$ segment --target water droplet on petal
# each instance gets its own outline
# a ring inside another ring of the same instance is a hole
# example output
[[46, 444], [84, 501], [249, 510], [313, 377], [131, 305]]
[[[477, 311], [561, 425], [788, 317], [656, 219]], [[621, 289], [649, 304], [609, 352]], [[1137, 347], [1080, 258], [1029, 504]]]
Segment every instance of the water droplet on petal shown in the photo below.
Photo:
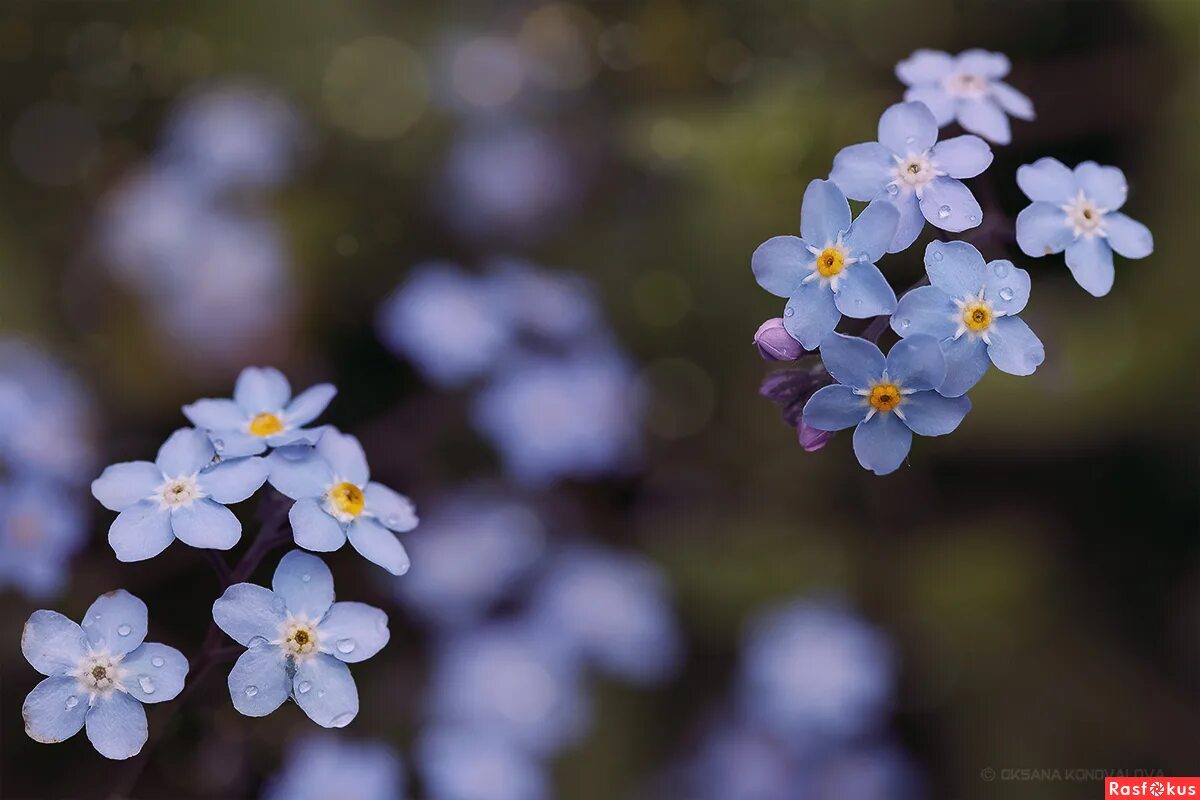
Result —
[[905, 144], [911, 145], [916, 141], [916, 137], [914, 136], [908, 136], [905, 140]]
[[1002, 278], [1006, 277], [1009, 271], [1008, 265], [1003, 262], [997, 262], [993, 264], [993, 272], [997, 277]]
[[311, 581], [311, 574], [307, 573], [304, 573], [301, 577], [302, 582], [303, 582], [307, 583]]
[[1011, 301], [1014, 297], [1014, 293], [1011, 288], [1005, 287], [1000, 290], [999, 295], [1003, 300], [1007, 301]]
[[934, 259], [937, 261], [942, 261], [944, 257], [942, 253], [940, 252], [935, 252], [934, 255]]
[[319, 689], [318, 692], [318, 698], [323, 698], [326, 694], [326, 690], [324, 689]]
[[72, 695], [67, 698], [66, 703], [66, 708], [71, 709], [78, 705], [79, 700], [76, 696]]
[[154, 656], [151, 661], [152, 665], [157, 668], [161, 668], [165, 662], [163, 658], [159, 656]]
[[897, 195], [899, 191], [899, 187], [894, 183], [892, 183], [887, 185], [886, 189], [888, 194], [893, 197]]
[[131, 633], [132, 629], [128, 624], [123, 624], [118, 627], [117, 631], [120, 636], [127, 636]]
[[789, 317], [794, 316], [795, 312], [795, 308], [790, 307], [785, 308], [784, 316]]
[[302, 694], [304, 694], [310, 691], [312, 687], [310, 681], [301, 681], [297, 686], [297, 691]]
[[225, 446], [224, 440], [219, 439], [214, 439], [212, 442], [214, 449], [218, 452], [224, 451]]
[[906, 329], [910, 327], [911, 323], [910, 319], [905, 318], [900, 320], [900, 326], [902, 329]]
[[156, 688], [152, 679], [147, 675], [140, 675], [137, 680], [142, 691], [146, 694], [153, 694]]
[[972, 223], [974, 223], [978, 221], [978, 219], [976, 215], [972, 214], [968, 216], [968, 220]]
[[244, 692], [246, 696], [250, 697], [254, 697], [258, 693], [258, 689], [255, 685], [250, 685], [245, 688]]
[[348, 654], [354, 651], [356, 644], [354, 640], [350, 638], [346, 638], [338, 641], [337, 646], [338, 651], [344, 654]]
[[951, 212], [950, 206], [946, 205], [941, 205], [938, 210], [938, 214], [939, 218], [944, 219], [950, 216]]
[[350, 723], [354, 719], [355, 713], [353, 712], [346, 712], [337, 716], [331, 720], [331, 727], [338, 728], [344, 727]]

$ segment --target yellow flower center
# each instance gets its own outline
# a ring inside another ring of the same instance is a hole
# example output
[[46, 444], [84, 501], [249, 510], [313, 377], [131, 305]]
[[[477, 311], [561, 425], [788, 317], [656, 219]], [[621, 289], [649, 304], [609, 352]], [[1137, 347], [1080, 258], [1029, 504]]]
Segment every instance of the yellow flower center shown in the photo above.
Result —
[[329, 502], [342, 514], [351, 517], [355, 517], [361, 513], [365, 502], [363, 492], [354, 484], [347, 482], [343, 482], [332, 487], [328, 493]]
[[266, 437], [280, 432], [284, 429], [284, 425], [277, 415], [265, 412], [257, 415], [252, 419], [249, 425], [249, 432], [253, 435], [260, 437]]
[[990, 307], [986, 303], [980, 302], [972, 302], [963, 307], [962, 316], [963, 323], [967, 329], [975, 333], [981, 332], [990, 327], [993, 319], [993, 314]]
[[818, 272], [822, 277], [829, 278], [837, 275], [844, 269], [845, 263], [845, 257], [839, 248], [829, 247], [822, 251], [822, 253], [817, 257], [816, 266]]
[[893, 383], [879, 383], [872, 388], [868, 399], [872, 408], [879, 412], [884, 413], [891, 411], [901, 402], [902, 396], [900, 387]]

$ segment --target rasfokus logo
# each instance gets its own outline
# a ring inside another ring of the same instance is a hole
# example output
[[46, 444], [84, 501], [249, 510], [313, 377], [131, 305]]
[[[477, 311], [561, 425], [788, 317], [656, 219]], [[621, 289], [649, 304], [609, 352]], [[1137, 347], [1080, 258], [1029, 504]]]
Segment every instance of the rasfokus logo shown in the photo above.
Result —
[[1125, 778], [1110, 777], [1104, 779], [1105, 789], [1105, 800], [1116, 798], [1143, 797], [1147, 798], [1200, 797], [1200, 777]]

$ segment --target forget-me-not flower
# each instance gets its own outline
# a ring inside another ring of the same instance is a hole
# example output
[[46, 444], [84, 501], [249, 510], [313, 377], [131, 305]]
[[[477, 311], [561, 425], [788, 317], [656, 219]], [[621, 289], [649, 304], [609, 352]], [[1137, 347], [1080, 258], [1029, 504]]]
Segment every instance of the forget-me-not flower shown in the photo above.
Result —
[[930, 110], [940, 127], [956, 121], [966, 130], [998, 144], [1007, 144], [1012, 140], [1008, 115], [1025, 120], [1034, 120], [1034, 110], [1030, 99], [1002, 80], [1010, 70], [1009, 60], [1004, 54], [972, 48], [954, 57], [944, 52], [921, 49], [897, 64], [895, 70], [897, 77], [909, 87], [904, 94], [904, 100], [923, 102]]
[[404, 771], [401, 760], [393, 748], [382, 742], [362, 740], [358, 741], [323, 734], [306, 736], [290, 746], [285, 764], [281, 772], [268, 782], [263, 800], [401, 800], [404, 796]]
[[803, 780], [804, 772], [794, 755], [774, 733], [741, 720], [723, 718], [714, 721], [704, 732], [695, 752], [677, 768], [680, 795], [697, 800], [793, 800], [810, 796], [797, 791]]
[[56, 611], [36, 610], [25, 624], [20, 645], [26, 660], [45, 677], [28, 695], [21, 710], [27, 735], [41, 743], [60, 743], [86, 726], [87, 738], [101, 755], [111, 759], [125, 759], [138, 754], [148, 737], [148, 724], [143, 704], [169, 701], [181, 693], [188, 670], [188, 661], [177, 649], [161, 644], [144, 642], [148, 627], [147, 607], [141, 600], [121, 589], [102, 594], [87, 610], [82, 627]]
[[0, 487], [0, 586], [16, 585], [26, 596], [40, 597], [59, 590], [67, 576], [67, 562], [74, 553], [82, 547], [87, 536], [84, 516], [75, 497], [65, 497], [60, 486], [42, 479], [24, 478]]
[[1106, 167], [1090, 161], [1079, 164], [1073, 171], [1054, 158], [1042, 158], [1032, 164], [1021, 166], [1017, 172], [1017, 184], [1033, 203], [1019, 213], [1016, 222], [1016, 239], [1022, 251], [1033, 258], [1066, 251], [1066, 263], [1078, 284], [1096, 297], [1108, 294], [1114, 282], [1113, 250], [1126, 258], [1141, 259], [1153, 253], [1153, 236], [1146, 226], [1119, 212], [1127, 197], [1128, 187], [1123, 171], [1115, 167]]
[[752, 255], [752, 270], [760, 286], [776, 296], [788, 298], [783, 320], [785, 329], [808, 350], [816, 350], [824, 336], [833, 330], [843, 315], [864, 318], [891, 313], [897, 304], [894, 292], [874, 262], [882, 256], [895, 235], [898, 216], [896, 209], [887, 202], [872, 202], [852, 223], [850, 208], [845, 195], [834, 182], [813, 179], [805, 191], [801, 212], [801, 236], [776, 236], [761, 244]]
[[952, 398], [963, 395], [981, 379], [991, 363], [1004, 372], [1015, 375], [1030, 375], [1043, 362], [1045, 354], [1042, 343], [1025, 322], [1017, 316], [1024, 308], [1029, 298], [1031, 281], [1028, 273], [1004, 259], [986, 263], [978, 250], [967, 242], [955, 241], [946, 243], [935, 241], [927, 246], [925, 260], [931, 285], [913, 289], [902, 297], [890, 325], [902, 337], [925, 334], [938, 340], [946, 357], [946, 378], [937, 391]]
[[899, 467], [910, 450], [913, 433], [926, 436], [945, 435], [955, 430], [972, 405], [967, 397], [948, 398], [936, 392], [946, 376], [946, 360], [936, 338], [928, 335], [914, 335], [895, 344], [886, 358], [875, 344], [862, 338], [833, 333], [822, 342], [821, 352], [824, 366], [837, 383], [820, 389], [806, 403], [803, 414], [806, 423], [816, 429], [834, 431], [854, 427], [853, 449], [861, 465], [879, 475], [891, 473]]
[[289, 381], [279, 370], [271, 368], [246, 367], [239, 375], [235, 385], [233, 399], [201, 399], [183, 407], [183, 414], [195, 425], [208, 433], [218, 454], [225, 458], [260, 454], [268, 448], [296, 444], [316, 444], [323, 432], [324, 428], [306, 429], [302, 427], [315, 419], [323, 412], [336, 393], [336, 388], [329, 383], [315, 385], [293, 398]]
[[878, 141], [852, 145], [841, 150], [835, 157], [830, 177], [850, 199], [864, 201], [885, 197], [899, 210], [899, 223], [887, 252], [898, 252], [907, 248], [917, 238], [926, 221], [944, 231], [959, 232], [978, 226], [982, 221], [982, 209], [972, 193], [959, 179], [976, 177], [990, 165], [993, 155], [986, 142], [974, 135], [964, 135], [938, 142], [938, 125], [932, 113], [922, 102], [908, 102], [890, 106], [881, 116], [878, 126]]
[[354, 549], [369, 560], [400, 576], [409, 569], [409, 557], [394, 532], [405, 532], [416, 527], [418, 521], [411, 500], [387, 487], [369, 480], [369, 467], [359, 439], [330, 427], [314, 448], [292, 447], [275, 450], [268, 458], [271, 485], [295, 501], [289, 512], [295, 543], [306, 549], [321, 552], [338, 550], [348, 538]]
[[320, 558], [301, 551], [291, 551], [281, 559], [272, 579], [272, 590], [248, 582], [231, 585], [213, 605], [213, 619], [222, 630], [246, 648], [227, 677], [232, 703], [241, 714], [254, 717], [269, 715], [290, 697], [315, 723], [328, 728], [345, 727], [360, 710], [357, 689], [347, 664], [363, 661], [378, 653], [390, 639], [387, 616], [381, 609], [356, 602], [335, 602], [332, 573]]
[[498, 732], [474, 726], [438, 724], [424, 731], [416, 746], [415, 758], [430, 800], [545, 800], [551, 796], [546, 769], [538, 759]]
[[226, 505], [245, 500], [261, 487], [267, 478], [267, 466], [262, 458], [252, 457], [216, 462], [213, 444], [204, 432], [196, 429], [181, 429], [174, 432], [161, 447], [154, 462], [127, 462], [110, 465], [92, 484], [92, 493], [106, 508], [119, 513], [109, 530], [108, 539], [119, 561], [139, 561], [159, 555], [176, 537], [192, 547], [229, 550], [241, 539], [242, 524]]

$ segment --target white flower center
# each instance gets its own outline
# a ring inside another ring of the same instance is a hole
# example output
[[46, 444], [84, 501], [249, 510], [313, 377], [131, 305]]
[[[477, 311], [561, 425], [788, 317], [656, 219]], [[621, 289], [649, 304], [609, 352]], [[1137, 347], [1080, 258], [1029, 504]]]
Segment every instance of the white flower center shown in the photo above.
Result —
[[842, 234], [838, 234], [836, 241], [826, 243], [824, 249], [809, 245], [808, 249], [815, 259], [809, 267], [810, 273], [803, 279], [804, 283], [819, 281], [822, 286], [827, 285], [834, 291], [838, 290], [839, 284], [849, 267], [858, 262], [866, 260], [865, 254], [850, 256], [842, 239]]
[[929, 156], [929, 151], [918, 153], [909, 152], [906, 156], [893, 155], [896, 165], [893, 169], [892, 180], [886, 187], [889, 195], [894, 196], [901, 192], [915, 192], [919, 199], [926, 185], [935, 178], [947, 174], [938, 168]]
[[316, 654], [319, 650], [319, 639], [316, 632], [317, 626], [316, 622], [306, 617], [289, 616], [280, 629], [279, 641], [275, 643], [282, 647], [286, 654], [294, 658], [306, 658]]
[[986, 299], [985, 288], [981, 287], [977, 295], [961, 299], [953, 298], [956, 309], [950, 319], [956, 323], [956, 331], [953, 338], [956, 340], [965, 334], [972, 339], [979, 338], [990, 345], [990, 332], [996, 319], [1004, 316], [1006, 312], [994, 309], [990, 301]]
[[207, 496], [199, 485], [198, 474], [188, 476], [169, 478], [155, 490], [152, 499], [156, 499], [162, 507], [172, 510], [189, 506], [194, 502]]
[[1109, 210], [1100, 207], [1080, 190], [1077, 195], [1060, 208], [1066, 213], [1066, 225], [1071, 228], [1076, 237], [1082, 236], [1089, 238], [1096, 236], [1106, 237], [1105, 215]]
[[950, 73], [941, 81], [945, 91], [953, 97], [967, 99], [975, 99], [980, 98], [988, 94], [990, 90], [990, 83], [985, 77], [972, 73], [964, 72]]
[[125, 671], [120, 665], [122, 656], [111, 654], [105, 649], [91, 650], [77, 663], [76, 668], [68, 674], [77, 680], [81, 692], [87, 694], [91, 700], [98, 696], [106, 697], [114, 691], [126, 691], [122, 681]]

